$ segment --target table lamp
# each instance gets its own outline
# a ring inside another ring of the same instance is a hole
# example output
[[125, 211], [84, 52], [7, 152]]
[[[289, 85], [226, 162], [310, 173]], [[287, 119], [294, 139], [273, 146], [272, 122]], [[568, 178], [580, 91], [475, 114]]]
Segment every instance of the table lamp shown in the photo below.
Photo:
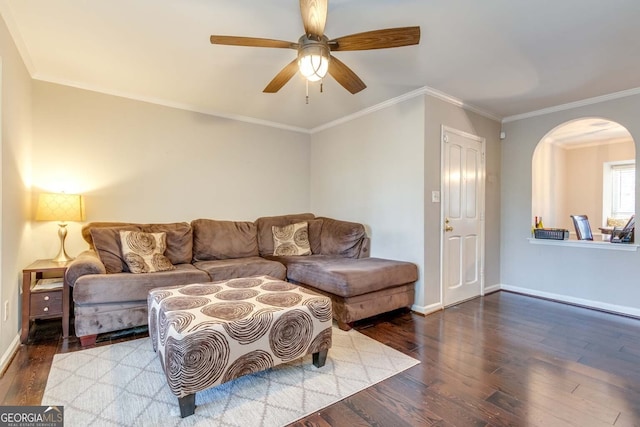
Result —
[[84, 213], [84, 202], [82, 196], [62, 193], [41, 193], [39, 196], [36, 214], [36, 221], [57, 221], [59, 226], [58, 233], [60, 241], [60, 247], [58, 255], [51, 260], [55, 262], [67, 262], [73, 259], [66, 252], [64, 244], [67, 233], [66, 221], [83, 221], [85, 216]]

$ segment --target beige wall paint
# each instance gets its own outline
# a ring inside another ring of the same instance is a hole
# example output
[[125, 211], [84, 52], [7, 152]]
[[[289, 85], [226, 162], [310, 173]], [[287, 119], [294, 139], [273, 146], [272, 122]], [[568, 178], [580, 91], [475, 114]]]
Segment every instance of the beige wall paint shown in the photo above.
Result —
[[635, 145], [633, 141], [624, 142], [565, 150], [566, 187], [566, 208], [569, 213], [564, 220], [565, 228], [573, 229], [573, 224], [567, 216], [571, 214], [588, 214], [593, 233], [598, 233], [597, 227], [603, 226], [602, 210], [603, 192], [603, 163], [622, 160], [635, 160]]
[[567, 179], [566, 150], [554, 143], [543, 142], [538, 145], [532, 160], [532, 202], [531, 225], [535, 225], [536, 217], [542, 217], [544, 227], [567, 228], [566, 225], [568, 217], [566, 204], [567, 196]]
[[[253, 220], [260, 216], [307, 211], [309, 206], [309, 135], [240, 122], [44, 82], [34, 82], [33, 159], [33, 185], [35, 190], [78, 192], [85, 195], [87, 221], [174, 222], [205, 218], [236, 220]], [[38, 257], [52, 257], [57, 251], [56, 223], [33, 223]], [[68, 251], [72, 256], [87, 248], [80, 235], [80, 223], [69, 225]]]
[[423, 221], [425, 225], [425, 250], [424, 257], [425, 271], [430, 272], [425, 277], [425, 306], [441, 302], [440, 275], [440, 242], [443, 225], [441, 221], [441, 204], [431, 202], [431, 191], [440, 190], [441, 180], [441, 129], [442, 125], [472, 134], [486, 139], [485, 216], [485, 288], [500, 284], [500, 264], [501, 260], [500, 237], [500, 177], [501, 159], [500, 155], [501, 145], [499, 137], [500, 131], [500, 123], [431, 96], [425, 96], [425, 106], [424, 171], [425, 179], [425, 211]]
[[423, 270], [423, 212], [424, 206], [423, 159], [424, 101], [420, 96], [311, 135], [311, 210], [322, 215], [365, 223], [372, 240], [371, 256], [415, 262], [419, 267], [420, 280], [417, 285], [416, 305], [422, 306], [422, 282], [424, 274], [431, 274]]
[[[4, 21], [0, 20], [1, 97], [2, 101], [0, 108], [2, 134], [0, 139], [1, 151], [1, 205], [0, 253], [0, 356], [7, 357], [12, 345], [18, 334], [20, 310], [20, 297], [21, 269], [34, 260], [28, 221], [31, 149], [31, 79], [9, 34]], [[4, 304], [9, 301], [8, 319], [4, 321]]]

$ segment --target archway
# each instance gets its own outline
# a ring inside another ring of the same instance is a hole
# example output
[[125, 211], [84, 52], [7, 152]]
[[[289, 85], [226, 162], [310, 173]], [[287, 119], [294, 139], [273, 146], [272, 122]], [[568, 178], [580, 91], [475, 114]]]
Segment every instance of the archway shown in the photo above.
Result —
[[599, 227], [605, 227], [609, 223], [626, 221], [630, 215], [635, 214], [635, 142], [626, 128], [617, 123], [604, 118], [589, 117], [566, 122], [553, 129], [538, 143], [532, 158], [532, 222], [536, 217], [542, 217], [544, 226], [570, 229], [575, 239], [573, 224], [569, 216], [573, 214], [584, 214], [588, 216], [595, 238], [600, 239]]

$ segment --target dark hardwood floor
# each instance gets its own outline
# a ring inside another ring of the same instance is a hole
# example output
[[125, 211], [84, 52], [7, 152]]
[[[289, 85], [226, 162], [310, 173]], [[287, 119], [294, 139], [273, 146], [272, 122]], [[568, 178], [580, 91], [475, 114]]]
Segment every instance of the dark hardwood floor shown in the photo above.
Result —
[[[535, 426], [640, 426], [640, 320], [610, 314], [505, 292], [497, 292], [424, 317], [413, 313], [395, 313], [357, 324], [360, 332], [418, 359], [420, 364], [293, 424], [297, 427], [320, 426]], [[29, 345], [21, 347], [0, 382], [0, 398], [3, 405], [39, 405], [53, 354], [80, 349], [77, 339], [61, 340], [59, 321], [38, 323], [32, 330]], [[128, 337], [111, 336], [98, 345], [145, 336], [145, 332], [138, 330]]]

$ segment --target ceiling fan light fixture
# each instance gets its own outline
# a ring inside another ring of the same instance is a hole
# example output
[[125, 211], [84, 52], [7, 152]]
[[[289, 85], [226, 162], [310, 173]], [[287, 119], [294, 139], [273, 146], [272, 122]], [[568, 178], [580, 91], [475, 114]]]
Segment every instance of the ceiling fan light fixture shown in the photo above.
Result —
[[318, 81], [324, 78], [328, 71], [330, 59], [330, 51], [325, 41], [316, 41], [308, 39], [301, 43], [298, 53], [298, 65], [300, 73], [309, 81], [313, 82]]

